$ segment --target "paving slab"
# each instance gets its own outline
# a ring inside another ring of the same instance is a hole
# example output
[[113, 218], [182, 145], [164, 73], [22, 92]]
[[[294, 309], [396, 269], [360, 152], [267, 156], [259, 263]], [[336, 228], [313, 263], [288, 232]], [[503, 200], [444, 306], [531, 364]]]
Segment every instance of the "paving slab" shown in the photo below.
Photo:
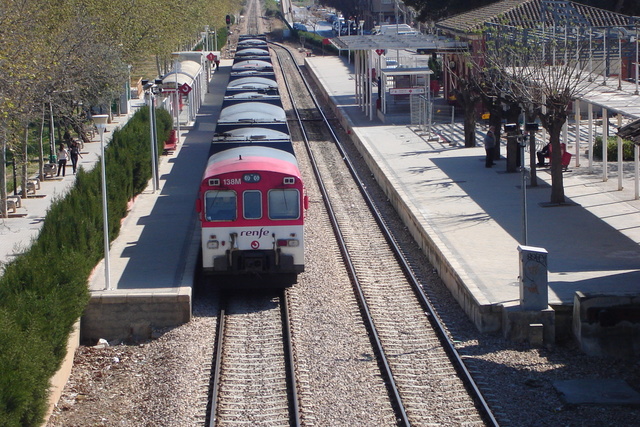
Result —
[[640, 405], [640, 394], [628, 385], [625, 381], [616, 379], [576, 379], [572, 380], [555, 381], [553, 384], [556, 389], [565, 403], [577, 405]]

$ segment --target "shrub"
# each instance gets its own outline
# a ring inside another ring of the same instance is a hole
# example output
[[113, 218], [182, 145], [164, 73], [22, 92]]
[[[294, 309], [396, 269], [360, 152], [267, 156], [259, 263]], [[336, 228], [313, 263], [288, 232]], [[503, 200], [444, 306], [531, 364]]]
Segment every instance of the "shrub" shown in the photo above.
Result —
[[[607, 144], [607, 159], [617, 159], [618, 150], [618, 146], [617, 137], [609, 137]], [[634, 143], [628, 140], [623, 140], [623, 161], [630, 161], [634, 159]], [[603, 141], [601, 136], [597, 136], [594, 143], [593, 148], [593, 155], [595, 159], [602, 160], [602, 143]]]
[[[89, 299], [87, 283], [91, 271], [104, 254], [101, 176], [101, 167], [98, 163], [91, 171], [78, 170], [74, 187], [64, 197], [53, 201], [38, 236], [27, 252], [6, 265], [0, 283], [0, 426], [33, 426], [40, 425], [46, 412], [50, 378], [55, 374], [66, 354], [67, 341], [75, 323], [82, 313]], [[151, 153], [148, 108], [144, 108], [131, 118], [125, 127], [113, 133], [111, 142], [105, 151], [110, 239], [117, 237], [121, 218], [126, 214], [127, 202], [142, 191], [151, 177]], [[171, 118], [167, 110], [158, 110], [158, 144], [160, 152], [172, 126]]]

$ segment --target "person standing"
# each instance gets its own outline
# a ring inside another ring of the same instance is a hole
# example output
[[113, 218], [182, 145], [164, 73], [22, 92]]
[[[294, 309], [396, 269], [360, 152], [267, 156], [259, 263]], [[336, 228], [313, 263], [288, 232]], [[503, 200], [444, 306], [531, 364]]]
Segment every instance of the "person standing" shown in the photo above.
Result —
[[72, 140], [69, 151], [69, 153], [71, 160], [72, 164], [73, 174], [75, 174], [77, 169], [78, 157], [83, 158], [81, 157], [79, 144], [74, 140]]
[[59, 177], [61, 171], [64, 178], [65, 174], [66, 165], [69, 155], [68, 151], [65, 147], [65, 145], [61, 143], [59, 147], [59, 149], [57, 153], [58, 163], [58, 169], [57, 176]]
[[495, 128], [494, 126], [490, 126], [484, 138], [484, 144], [486, 153], [485, 166], [486, 168], [490, 168], [496, 163], [493, 163], [494, 154], [496, 143]]

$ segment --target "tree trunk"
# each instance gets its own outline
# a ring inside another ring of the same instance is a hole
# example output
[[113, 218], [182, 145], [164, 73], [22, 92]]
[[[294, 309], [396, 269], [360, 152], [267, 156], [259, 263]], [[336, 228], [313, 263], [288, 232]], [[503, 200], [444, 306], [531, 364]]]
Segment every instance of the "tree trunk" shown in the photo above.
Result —
[[5, 218], [9, 217], [8, 216], [6, 200], [7, 201], [6, 172], [6, 150], [7, 146], [4, 129], [0, 129], [0, 217]]
[[530, 174], [530, 187], [537, 187], [538, 183], [537, 182], [537, 171], [536, 167], [537, 161], [536, 150], [535, 131], [531, 131], [529, 134], [529, 152]]
[[[496, 120], [490, 120], [490, 126], [494, 126], [495, 130], [496, 146], [495, 144], [494, 155], [494, 160], [500, 160], [501, 158], [501, 142], [500, 144], [501, 138], [501, 117], [500, 117]], [[493, 115], [492, 113], [492, 117], [493, 119]]]
[[552, 186], [550, 202], [552, 204], [565, 204], [562, 167], [562, 157], [560, 137], [563, 124], [566, 119], [565, 116], [564, 120], [554, 119], [548, 130], [551, 146], [551, 168]]
[[476, 147], [476, 137], [475, 133], [476, 127], [476, 121], [474, 105], [469, 108], [466, 104], [465, 106], [464, 113], [464, 129], [465, 143], [465, 147]]
[[43, 104], [42, 118], [39, 136], [39, 178], [42, 183], [44, 180], [44, 144], [43, 139], [44, 135], [45, 111], [45, 104]]
[[[21, 168], [21, 180], [20, 178], [22, 189], [22, 197], [27, 199], [28, 193], [28, 187], [27, 183], [28, 177], [28, 124], [25, 128], [24, 138], [24, 142], [22, 146], [22, 151], [20, 154], [22, 155]], [[15, 155], [14, 160], [15, 162]]]

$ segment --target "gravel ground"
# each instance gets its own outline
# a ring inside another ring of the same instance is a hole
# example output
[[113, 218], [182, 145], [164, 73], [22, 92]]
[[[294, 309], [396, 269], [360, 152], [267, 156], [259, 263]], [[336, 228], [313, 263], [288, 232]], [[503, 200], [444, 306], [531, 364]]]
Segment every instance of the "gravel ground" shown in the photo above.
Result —
[[77, 350], [71, 376], [63, 392], [62, 396], [47, 425], [49, 427], [122, 426], [189, 426], [200, 425], [206, 410], [206, 400], [201, 399], [208, 389], [216, 319], [213, 305], [201, 302], [194, 305], [194, 317], [190, 323], [176, 329], [155, 331], [156, 339], [147, 342], [124, 345], [116, 345], [104, 348], [82, 346]]

